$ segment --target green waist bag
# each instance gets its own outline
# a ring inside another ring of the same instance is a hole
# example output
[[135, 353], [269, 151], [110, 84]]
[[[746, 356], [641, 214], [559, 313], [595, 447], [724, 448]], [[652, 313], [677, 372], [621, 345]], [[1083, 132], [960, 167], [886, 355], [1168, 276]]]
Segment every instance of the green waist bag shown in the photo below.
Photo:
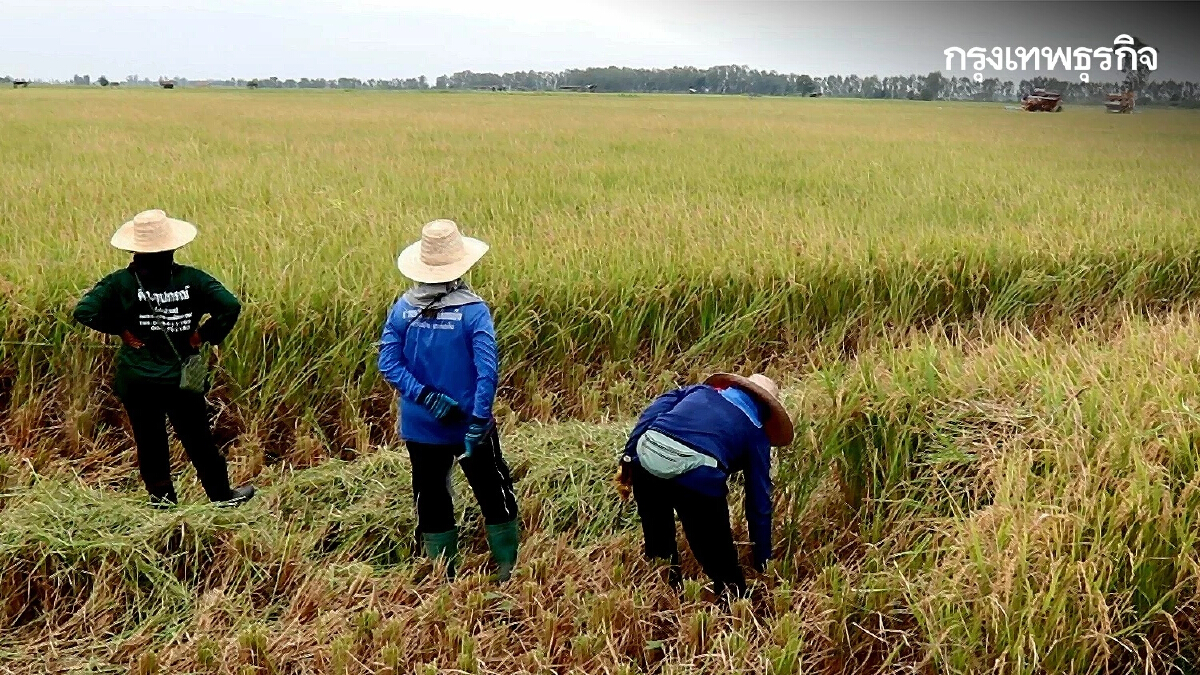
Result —
[[207, 390], [208, 378], [208, 368], [206, 360], [202, 354], [195, 354], [181, 360], [180, 390], [203, 394]]
[[719, 468], [719, 464], [716, 459], [654, 430], [648, 430], [639, 440], [637, 446], [638, 461], [647, 472], [661, 479], [673, 479], [694, 469], [704, 466]]

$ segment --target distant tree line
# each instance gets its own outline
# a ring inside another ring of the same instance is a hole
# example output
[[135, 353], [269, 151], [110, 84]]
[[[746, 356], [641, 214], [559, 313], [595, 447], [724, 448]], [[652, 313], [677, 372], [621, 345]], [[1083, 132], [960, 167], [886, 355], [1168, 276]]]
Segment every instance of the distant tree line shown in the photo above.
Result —
[[[943, 100], [1012, 101], [1038, 87], [1061, 92], [1065, 100], [1076, 102], [1104, 102], [1106, 94], [1120, 90], [1121, 83], [1065, 81], [1047, 77], [1035, 77], [1017, 82], [992, 78], [977, 82], [969, 77], [947, 77], [937, 71], [924, 75], [861, 77], [857, 75], [818, 77], [758, 70], [742, 66], [719, 66], [711, 68], [676, 67], [668, 69], [594, 68], [551, 72], [477, 73], [465, 71], [437, 78], [434, 89], [491, 89], [543, 91], [568, 86], [596, 85], [596, 91], [653, 93], [658, 92], [730, 94], [775, 96], [807, 96], [815, 94], [851, 98]], [[1200, 85], [1192, 82], [1161, 81], [1143, 84], [1139, 93], [1139, 103], [1200, 102]]]
[[[617, 67], [577, 69], [558, 71], [520, 71], [501, 74], [464, 71], [438, 77], [432, 84], [424, 76], [400, 79], [316, 78], [282, 79], [275, 77], [192, 82], [182, 77], [172, 78], [180, 87], [199, 86], [299, 89], [455, 90], [476, 89], [524, 91], [546, 91], [594, 86], [596, 92], [736, 94], [770, 96], [804, 96], [817, 95], [852, 98], [940, 100], [1014, 101], [1037, 87], [1061, 92], [1066, 102], [1102, 102], [1107, 94], [1121, 90], [1121, 83], [1067, 81], [1046, 77], [1035, 77], [1017, 82], [992, 78], [977, 82], [969, 77], [947, 77], [937, 71], [924, 75], [861, 77], [857, 75], [820, 77], [754, 69], [744, 66], [730, 65], [707, 68], [679, 67], [664, 69], [645, 69]], [[1169, 80], [1142, 83], [1137, 98], [1140, 104], [1200, 105], [1200, 84]], [[157, 86], [158, 81], [131, 75], [123, 82], [129, 86]], [[88, 86], [94, 82], [107, 85], [108, 79], [102, 76], [94, 81], [87, 75], [75, 75], [72, 84]], [[0, 82], [12, 82], [12, 77], [2, 77]]]
[[[206, 81], [209, 86], [252, 86], [256, 88], [293, 89], [324, 89], [328, 88], [351, 89], [405, 90], [416, 89], [430, 89], [426, 76], [420, 76], [411, 78], [373, 79], [362, 80], [358, 78], [334, 78], [330, 79], [320, 78], [281, 79], [274, 77], [245, 79], [213, 80]], [[176, 81], [186, 85], [187, 79], [181, 78]]]

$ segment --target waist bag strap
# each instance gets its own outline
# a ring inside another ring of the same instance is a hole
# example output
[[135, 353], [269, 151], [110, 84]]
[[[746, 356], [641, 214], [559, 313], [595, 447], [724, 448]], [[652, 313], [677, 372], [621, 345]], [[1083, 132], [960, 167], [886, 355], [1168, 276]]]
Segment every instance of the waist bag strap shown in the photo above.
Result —
[[654, 430], [650, 430], [644, 433], [638, 442], [637, 449], [639, 463], [650, 474], [663, 479], [671, 479], [702, 466], [717, 468], [719, 464], [716, 459]]

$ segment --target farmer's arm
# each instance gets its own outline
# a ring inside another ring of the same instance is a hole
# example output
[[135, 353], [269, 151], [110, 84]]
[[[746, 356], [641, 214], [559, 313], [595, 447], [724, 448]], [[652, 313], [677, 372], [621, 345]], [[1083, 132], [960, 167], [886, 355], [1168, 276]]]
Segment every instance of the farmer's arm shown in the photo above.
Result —
[[762, 438], [750, 449], [745, 476], [745, 509], [750, 537], [753, 547], [754, 560], [757, 568], [761, 570], [772, 556], [772, 483], [770, 475], [770, 445], [766, 439]]
[[119, 335], [126, 330], [127, 326], [122, 325], [117, 294], [119, 290], [111, 274], [100, 281], [84, 295], [75, 308], [73, 314], [74, 320], [87, 327], [102, 333], [114, 335]]
[[498, 354], [493, 320], [489, 311], [485, 306], [479, 305], [480, 311], [475, 312], [470, 326], [472, 351], [472, 356], [476, 372], [476, 384], [474, 396], [474, 408], [471, 412], [473, 417], [483, 420], [491, 419], [494, 400], [498, 383]]
[[406, 322], [403, 318], [403, 308], [401, 303], [397, 303], [390, 311], [383, 330], [378, 360], [378, 367], [385, 380], [398, 390], [403, 397], [413, 402], [417, 401], [424, 387], [407, 368], [403, 352]]
[[639, 418], [627, 441], [624, 452], [625, 455], [634, 455], [637, 444], [641, 437], [658, 418], [671, 410], [685, 397], [701, 385], [694, 385], [689, 387], [680, 388], [661, 395], [648, 406]]
[[240, 314], [241, 305], [237, 298], [217, 280], [208, 274], [202, 273], [200, 283], [201, 302], [199, 306], [210, 316], [197, 330], [202, 342], [217, 345], [222, 342], [234, 326]]

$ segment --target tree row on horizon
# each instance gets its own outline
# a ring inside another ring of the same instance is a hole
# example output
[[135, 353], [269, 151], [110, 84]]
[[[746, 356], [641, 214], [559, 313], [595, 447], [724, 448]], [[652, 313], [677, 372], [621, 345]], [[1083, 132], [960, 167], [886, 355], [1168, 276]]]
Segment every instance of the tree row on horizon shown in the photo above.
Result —
[[[453, 90], [476, 89], [507, 91], [550, 91], [566, 88], [615, 93], [693, 93], [777, 96], [822, 96], [877, 99], [1012, 101], [1038, 87], [1063, 93], [1064, 100], [1076, 102], [1102, 102], [1107, 94], [1120, 91], [1124, 85], [1119, 82], [1076, 82], [1041, 76], [1016, 81], [988, 78], [979, 83], [970, 77], [947, 77], [937, 70], [926, 75], [884, 76], [833, 75], [824, 77], [759, 70], [744, 66], [730, 65], [700, 69], [692, 67], [649, 69], [618, 67], [571, 69], [560, 71], [520, 71], [501, 74], [464, 71], [438, 77], [431, 84], [425, 76], [399, 79], [319, 78], [280, 79], [276, 77], [196, 81], [181, 77], [171, 78], [179, 86], [209, 86], [302, 89]], [[1167, 80], [1142, 83], [1138, 95], [1138, 103], [1200, 103], [1200, 83]], [[121, 82], [129, 86], [157, 86], [160, 81], [131, 75]], [[92, 85], [89, 75], [76, 75], [71, 81], [58, 84]], [[0, 77], [0, 82], [12, 82], [12, 77]], [[103, 75], [94, 82], [109, 83]]]

